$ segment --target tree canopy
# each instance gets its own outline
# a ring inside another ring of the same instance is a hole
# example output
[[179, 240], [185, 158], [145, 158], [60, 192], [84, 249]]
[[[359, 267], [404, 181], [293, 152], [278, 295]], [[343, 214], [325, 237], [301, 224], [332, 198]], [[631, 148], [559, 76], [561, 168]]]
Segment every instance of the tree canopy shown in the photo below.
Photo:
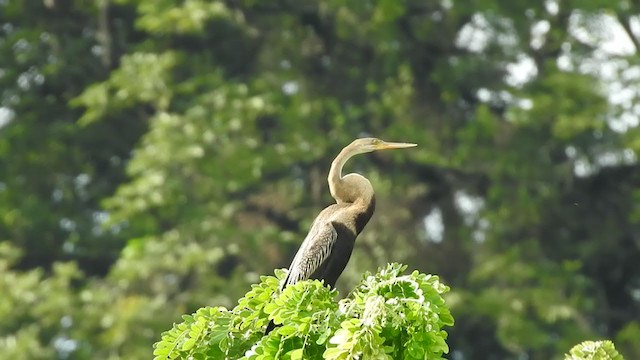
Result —
[[341, 293], [348, 294], [364, 273], [397, 261], [423, 273], [437, 274], [452, 290], [444, 296], [456, 321], [447, 341], [453, 358], [547, 359], [561, 356], [583, 340], [609, 338], [627, 359], [640, 358], [640, 180], [639, 153], [640, 4], [631, 0], [537, 1], [480, 0], [476, 1], [309, 1], [106, 0], [96, 1], [0, 1], [0, 317], [0, 352], [13, 359], [148, 359], [154, 342], [181, 316], [208, 305], [230, 308], [264, 275], [287, 266], [318, 210], [331, 202], [325, 179], [332, 158], [355, 137], [368, 136], [420, 144], [416, 151], [365, 155], [353, 159], [346, 168], [369, 177], [379, 199], [375, 216], [357, 241], [352, 259], [337, 285]]

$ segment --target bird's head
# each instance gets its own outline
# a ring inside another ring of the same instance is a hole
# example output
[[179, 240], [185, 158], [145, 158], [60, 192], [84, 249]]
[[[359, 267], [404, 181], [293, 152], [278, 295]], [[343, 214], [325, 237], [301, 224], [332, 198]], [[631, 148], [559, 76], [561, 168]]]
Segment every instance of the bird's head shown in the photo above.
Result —
[[393, 142], [388, 142], [375, 138], [361, 138], [353, 141], [349, 146], [354, 153], [367, 153], [380, 150], [393, 149], [397, 149], [413, 147], [418, 145], [413, 143]]
[[373, 196], [373, 190], [368, 180], [359, 174], [349, 174], [344, 177], [342, 175], [342, 169], [348, 159], [355, 155], [381, 150], [408, 148], [418, 146], [414, 143], [392, 142], [388, 142], [375, 138], [361, 138], [355, 140], [343, 149], [333, 161], [328, 177], [329, 187], [332, 195], [339, 204], [352, 202], [359, 198], [367, 198]]

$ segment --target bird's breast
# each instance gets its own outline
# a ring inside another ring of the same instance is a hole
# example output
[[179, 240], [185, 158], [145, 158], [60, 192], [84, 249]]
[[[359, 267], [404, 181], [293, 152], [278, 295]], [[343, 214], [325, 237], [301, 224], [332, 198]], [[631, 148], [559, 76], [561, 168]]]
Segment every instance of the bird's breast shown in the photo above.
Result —
[[354, 225], [356, 234], [359, 234], [370, 220], [375, 210], [375, 205], [376, 203], [375, 196], [372, 196], [370, 200], [366, 206], [362, 206], [356, 214], [354, 221]]
[[375, 199], [373, 196], [371, 200], [365, 203], [360, 202], [335, 204], [325, 209], [326, 213], [319, 216], [325, 217], [330, 222], [340, 224], [357, 235], [362, 231], [371, 218], [375, 210]]

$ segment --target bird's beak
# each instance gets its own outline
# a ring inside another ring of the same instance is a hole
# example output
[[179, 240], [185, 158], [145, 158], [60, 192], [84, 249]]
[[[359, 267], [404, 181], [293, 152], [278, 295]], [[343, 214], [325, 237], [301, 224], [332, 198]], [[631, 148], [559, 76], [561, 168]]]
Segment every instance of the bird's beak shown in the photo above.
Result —
[[418, 145], [413, 143], [393, 142], [383, 142], [378, 145], [377, 146], [377, 150], [394, 149], [408, 148], [417, 146]]

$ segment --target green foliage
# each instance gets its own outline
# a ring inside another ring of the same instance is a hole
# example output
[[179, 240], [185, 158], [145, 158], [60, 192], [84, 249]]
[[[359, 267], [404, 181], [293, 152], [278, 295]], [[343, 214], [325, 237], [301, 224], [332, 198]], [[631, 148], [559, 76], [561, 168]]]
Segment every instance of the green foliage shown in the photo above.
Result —
[[[230, 308], [261, 275], [288, 264], [317, 212], [332, 201], [325, 186], [328, 165], [343, 145], [364, 134], [420, 144], [413, 152], [379, 153], [356, 157], [345, 169], [368, 176], [376, 192], [377, 212], [359, 237], [350, 263], [337, 286], [340, 291], [354, 288], [364, 272], [397, 260], [423, 273], [439, 274], [454, 289], [445, 296], [457, 319], [446, 344], [464, 358], [554, 359], [584, 338], [612, 338], [625, 357], [640, 360], [638, 309], [640, 208], [639, 43], [637, 28], [640, 3], [632, 1], [414, 1], [368, 0], [357, 1], [155, 0], [49, 1], [0, 1], [0, 314], [0, 353], [12, 359], [142, 359], [167, 323], [208, 303]], [[389, 335], [336, 317], [330, 328], [344, 336], [305, 346], [305, 351], [324, 351], [378, 344]], [[292, 334], [268, 336], [261, 350], [284, 347], [300, 356], [301, 340]], [[389, 311], [418, 312], [406, 303], [378, 305], [384, 295], [370, 295], [371, 307], [395, 322]], [[242, 313], [246, 330], [265, 326], [267, 311]], [[271, 302], [270, 292], [246, 298], [248, 310]], [[335, 304], [332, 295], [318, 290], [304, 301]], [[304, 334], [319, 335], [312, 315]], [[236, 334], [234, 344], [259, 341]]]
[[[254, 285], [233, 310], [216, 307], [205, 307], [190, 316], [183, 316], [184, 321], [163, 334], [161, 340], [155, 344], [155, 360], [192, 357], [196, 359], [208, 357], [234, 359], [307, 359], [311, 358], [338, 359], [438, 359], [450, 350], [446, 344], [447, 334], [443, 327], [453, 325], [453, 318], [441, 295], [450, 290], [436, 276], [422, 274], [416, 271], [408, 275], [403, 274], [406, 266], [391, 264], [373, 275], [366, 274], [360, 284], [343, 300], [336, 302], [337, 291], [330, 289], [317, 280], [300, 282], [279, 293], [279, 284], [287, 276], [283, 270], [276, 271], [276, 276], [263, 276], [260, 283]], [[279, 326], [267, 335], [262, 336], [269, 319]]]
[[565, 360], [623, 360], [623, 357], [616, 350], [613, 343], [610, 341], [607, 340], [603, 341], [585, 341], [575, 346], [571, 349], [569, 354], [565, 355]]
[[116, 109], [126, 109], [136, 104], [152, 104], [159, 109], [165, 109], [168, 105], [171, 89], [168, 83], [168, 72], [176, 62], [175, 55], [169, 52], [164, 54], [142, 53], [136, 53], [122, 57], [120, 68], [114, 71], [107, 82], [91, 85], [79, 96], [70, 102], [75, 106], [82, 106], [88, 109], [78, 121], [82, 125], [87, 125], [105, 116], [106, 112]]
[[640, 344], [637, 340], [640, 336], [640, 321], [632, 321], [627, 323], [623, 329], [619, 331], [615, 339], [615, 342], [621, 349], [624, 348], [626, 357], [631, 359], [640, 358]]

